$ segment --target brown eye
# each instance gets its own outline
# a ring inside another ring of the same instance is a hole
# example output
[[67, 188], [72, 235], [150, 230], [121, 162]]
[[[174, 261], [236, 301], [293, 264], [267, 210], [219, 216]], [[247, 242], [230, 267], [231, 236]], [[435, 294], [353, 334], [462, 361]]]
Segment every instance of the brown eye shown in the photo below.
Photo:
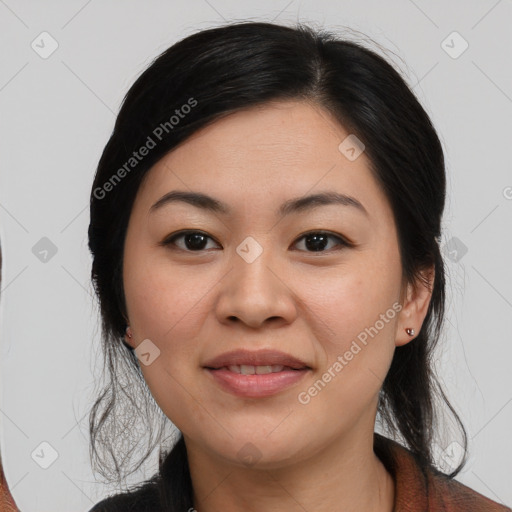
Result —
[[305, 249], [308, 252], [327, 252], [326, 249], [329, 250], [333, 248], [332, 245], [328, 247], [330, 240], [335, 240], [339, 243], [335, 243], [334, 246], [348, 247], [350, 244], [340, 237], [330, 233], [321, 231], [315, 232], [310, 232], [300, 237], [296, 244], [303, 240]]
[[[213, 240], [211, 237], [200, 231], [182, 231], [165, 239], [161, 244], [165, 246], [174, 245], [183, 251], [196, 252], [205, 250], [205, 247], [208, 239]], [[177, 244], [176, 241], [182, 239], [183, 239], [183, 244]]]

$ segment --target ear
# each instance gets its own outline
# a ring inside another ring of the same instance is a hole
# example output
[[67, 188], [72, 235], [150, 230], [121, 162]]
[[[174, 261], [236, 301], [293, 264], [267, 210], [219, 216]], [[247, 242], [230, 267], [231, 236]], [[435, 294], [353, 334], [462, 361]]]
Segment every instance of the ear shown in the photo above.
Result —
[[132, 330], [130, 326], [127, 326], [126, 331], [124, 337], [124, 341], [129, 347], [134, 348], [135, 348], [135, 346], [133, 334]]
[[[402, 290], [401, 299], [402, 309], [399, 314], [397, 325], [397, 331], [395, 339], [395, 345], [400, 346], [404, 345], [413, 340], [419, 333], [428, 310], [432, 294], [434, 282], [435, 271], [433, 266], [421, 272], [421, 277], [417, 279], [414, 283], [406, 283]], [[414, 329], [415, 334], [411, 336], [406, 331], [407, 327]]]

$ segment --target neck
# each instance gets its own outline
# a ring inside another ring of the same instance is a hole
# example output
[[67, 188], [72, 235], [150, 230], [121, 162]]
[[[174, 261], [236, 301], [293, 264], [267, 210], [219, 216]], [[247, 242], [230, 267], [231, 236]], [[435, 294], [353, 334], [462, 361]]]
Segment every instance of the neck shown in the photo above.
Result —
[[272, 469], [245, 468], [212, 458], [197, 450], [186, 438], [190, 471], [194, 493], [194, 504], [197, 512], [214, 512], [222, 510], [231, 512], [264, 510], [269, 512], [314, 510], [320, 512], [336, 510], [347, 512], [370, 510], [377, 512], [392, 512], [394, 500], [394, 481], [373, 450], [373, 432], [363, 437], [351, 435], [318, 451], [315, 456]]

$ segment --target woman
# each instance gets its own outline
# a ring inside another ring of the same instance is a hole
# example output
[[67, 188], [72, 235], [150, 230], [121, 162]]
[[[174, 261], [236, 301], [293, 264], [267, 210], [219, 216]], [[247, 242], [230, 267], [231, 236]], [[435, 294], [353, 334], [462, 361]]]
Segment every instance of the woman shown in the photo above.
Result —
[[[122, 478], [137, 469], [156, 446], [161, 448], [159, 473], [135, 489], [103, 501], [93, 511], [342, 510], [500, 511], [509, 510], [453, 480], [465, 461], [466, 432], [434, 378], [429, 361], [442, 327], [445, 292], [444, 268], [439, 246], [445, 191], [444, 151], [429, 118], [401, 77], [383, 58], [359, 45], [300, 25], [297, 29], [272, 24], [247, 22], [199, 32], [170, 47], [139, 77], [126, 96], [111, 137], [100, 160], [91, 194], [89, 246], [93, 256], [92, 278], [99, 298], [109, 379], [90, 417], [92, 454], [104, 476]], [[434, 468], [432, 452], [438, 397], [445, 401], [461, 427], [463, 461], [447, 475]], [[179, 430], [178, 440], [167, 454], [161, 443], [169, 419]], [[392, 437], [402, 438], [404, 446], [374, 432], [376, 418]]]

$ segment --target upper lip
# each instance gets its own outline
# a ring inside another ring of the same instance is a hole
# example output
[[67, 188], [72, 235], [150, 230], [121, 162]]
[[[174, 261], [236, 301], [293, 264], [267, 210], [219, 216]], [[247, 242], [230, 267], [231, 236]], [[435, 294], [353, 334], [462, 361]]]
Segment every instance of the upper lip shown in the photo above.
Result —
[[265, 366], [280, 365], [297, 369], [310, 368], [306, 363], [290, 355], [283, 352], [272, 350], [260, 350], [256, 351], [244, 350], [239, 349], [221, 354], [207, 361], [204, 365], [205, 368], [217, 369], [234, 365]]

